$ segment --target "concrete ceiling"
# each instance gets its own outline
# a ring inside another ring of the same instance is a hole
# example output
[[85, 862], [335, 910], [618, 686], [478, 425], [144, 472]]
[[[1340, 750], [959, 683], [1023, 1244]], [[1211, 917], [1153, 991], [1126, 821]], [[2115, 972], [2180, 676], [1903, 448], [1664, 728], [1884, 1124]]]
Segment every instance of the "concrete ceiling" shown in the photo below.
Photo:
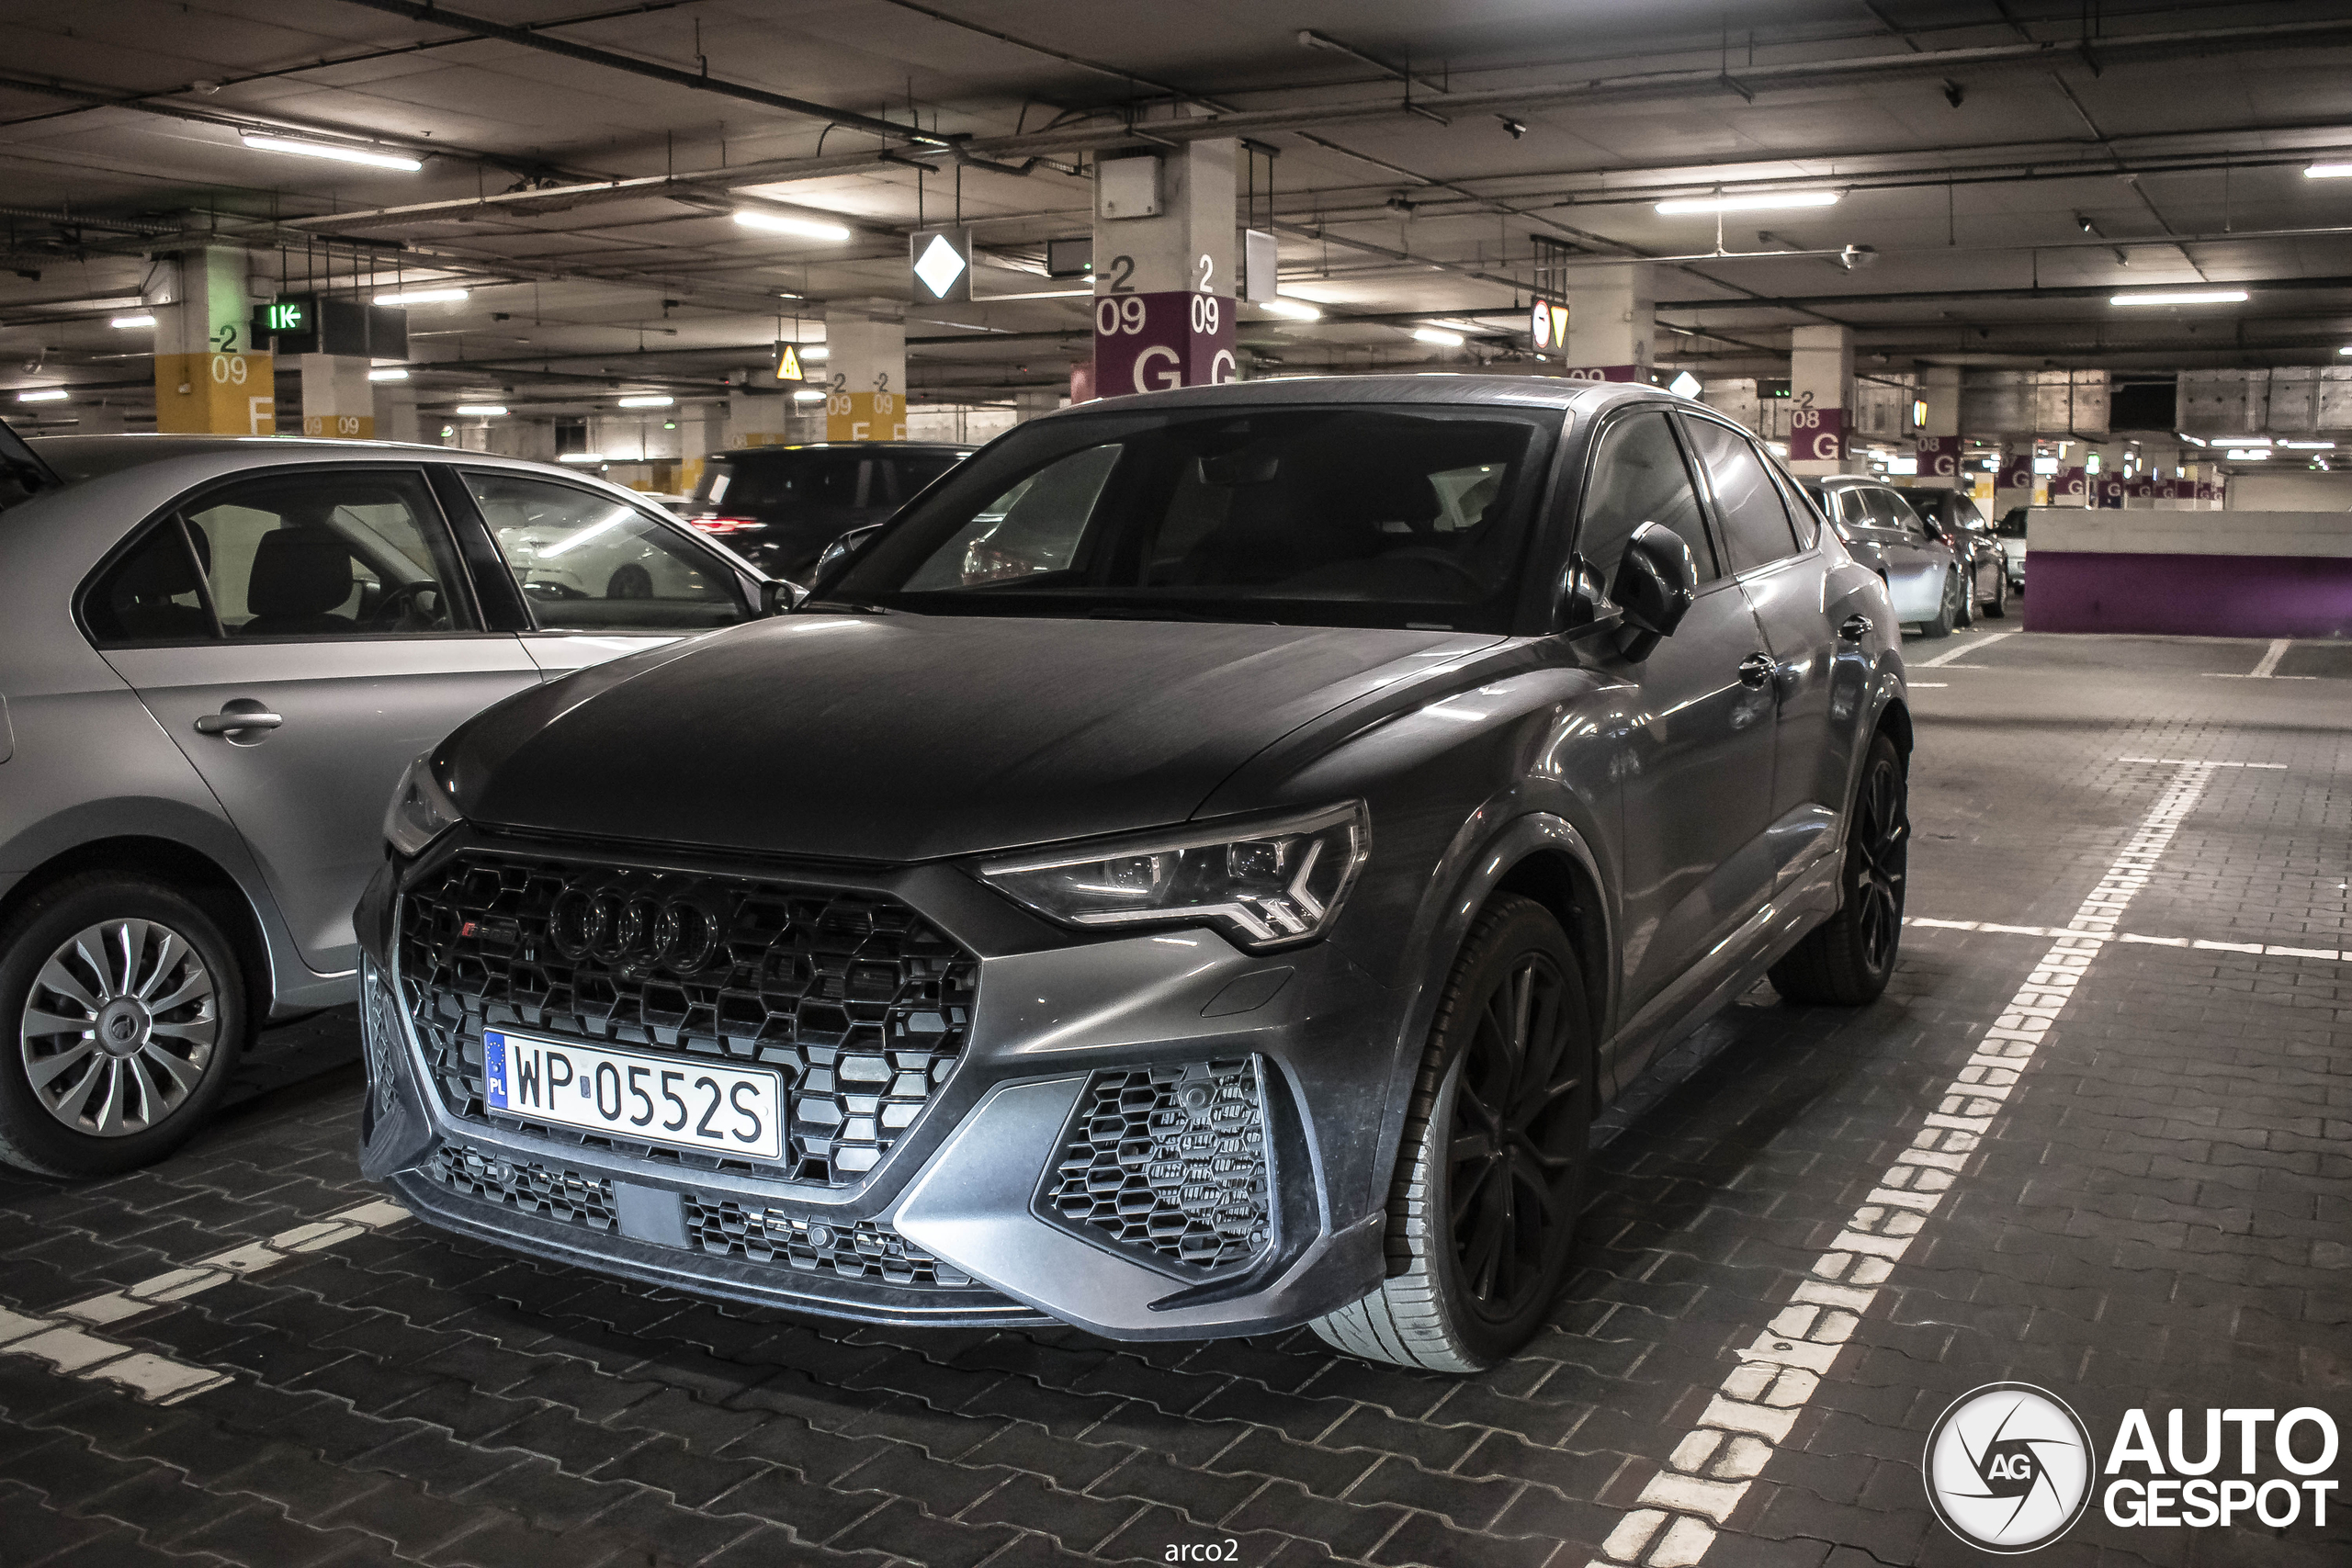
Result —
[[[2352, 334], [2352, 181], [2305, 178], [2314, 158], [2352, 158], [2352, 14], [2339, 4], [1816, 0], [1725, 8], [1667, 0], [1136, 4], [1136, 0], [667, 0], [628, 6], [474, 0], [439, 10], [401, 0], [81, 0], [0, 12], [0, 153], [9, 178], [0, 308], [0, 387], [64, 379], [138, 395], [147, 347], [85, 302], [137, 295], [155, 255], [209, 235], [249, 244], [290, 283], [363, 288], [455, 275], [472, 288], [464, 304], [413, 311], [412, 348], [427, 399], [492, 385], [541, 401], [620, 386], [713, 390], [784, 333], [813, 338], [825, 299], [907, 293], [905, 231], [957, 214], [979, 229], [983, 303], [919, 310], [910, 321], [915, 392], [956, 400], [1060, 382], [1089, 349], [1086, 303], [1040, 275], [1045, 241], [1088, 232], [1092, 158], [1202, 135], [1242, 135], [1271, 150], [1285, 288], [1329, 307], [1320, 324], [1245, 319], [1241, 337], [1264, 368], [1456, 367], [1515, 349], [1534, 234], [1572, 243], [1580, 261], [1660, 256], [1660, 358], [1710, 374], [1782, 374], [1792, 326], [1851, 323], [1863, 363], [2138, 368], [2333, 363]], [[416, 174], [249, 151], [244, 128], [368, 142], [425, 158]], [[1841, 193], [1826, 209], [1660, 217], [1661, 197], [1784, 187]], [[2227, 283], [2249, 288], [2245, 305], [2120, 311], [2106, 301], [2117, 288]], [[739, 204], [834, 215], [856, 231], [840, 243], [752, 232], [729, 220]], [[1476, 320], [1495, 334], [1451, 355], [1411, 341], [1415, 320]]]

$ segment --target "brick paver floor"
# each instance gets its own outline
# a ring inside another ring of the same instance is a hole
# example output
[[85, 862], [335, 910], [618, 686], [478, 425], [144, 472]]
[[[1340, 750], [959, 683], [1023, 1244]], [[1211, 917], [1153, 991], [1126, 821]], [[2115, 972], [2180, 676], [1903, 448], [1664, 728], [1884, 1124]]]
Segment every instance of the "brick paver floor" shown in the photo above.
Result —
[[[1913, 927], [1888, 996], [1859, 1012], [1789, 1008], [1760, 988], [1656, 1066], [1607, 1115], [1574, 1274], [1550, 1325], [1521, 1357], [1477, 1379], [1421, 1376], [1338, 1357], [1305, 1332], [1233, 1343], [1119, 1346], [1071, 1331], [864, 1331], [624, 1285], [362, 1212], [325, 1232], [300, 1229], [370, 1202], [352, 1158], [360, 1077], [347, 1010], [275, 1031], [244, 1068], [238, 1102], [186, 1153], [116, 1182], [62, 1186], [0, 1176], [0, 1564], [480, 1564], [979, 1565], [1183, 1561], [1578, 1567], [1593, 1559], [1669, 1564], [1695, 1536], [1620, 1534], [1697, 1450], [1678, 1450], [1931, 1114], [2184, 761], [2218, 766], [2135, 895], [2120, 932], [2088, 962], [2064, 1011], [1776, 1441], [1747, 1450], [1703, 1557], [1725, 1566], [1978, 1562], [1928, 1511], [1918, 1458], [1938, 1414], [1980, 1383], [2027, 1381], [2062, 1395], [2105, 1446], [2128, 1410], [2188, 1411], [2193, 1456], [2206, 1409], [2322, 1409], [2352, 1427], [2352, 959], [2282, 955], [2352, 949], [2352, 681], [2244, 681], [2262, 645], [2010, 636], [1918, 676], [1912, 915], [1965, 924]], [[2155, 1529], [2111, 1524], [2099, 1507], [2035, 1561], [2055, 1564], [2352, 1563], [2352, 1497], [2318, 1524]], [[176, 1299], [115, 1297], [102, 1322], [60, 1311], [243, 1247], [251, 1269]], [[60, 1371], [90, 1336], [151, 1359], [117, 1379]], [[2278, 667], [2336, 671], [2319, 649]]]

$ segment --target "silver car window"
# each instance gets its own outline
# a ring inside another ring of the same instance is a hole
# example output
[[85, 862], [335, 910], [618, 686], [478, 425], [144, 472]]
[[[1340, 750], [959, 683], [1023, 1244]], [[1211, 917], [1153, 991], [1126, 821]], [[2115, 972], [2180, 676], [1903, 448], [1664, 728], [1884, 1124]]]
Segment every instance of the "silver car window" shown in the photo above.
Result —
[[1751, 444], [1744, 435], [1713, 421], [1693, 418], [1683, 421], [1709, 479], [1718, 519], [1734, 570], [1746, 571], [1796, 554], [1797, 541], [1777, 486]]
[[1664, 411], [1645, 411], [1614, 421], [1602, 432], [1584, 501], [1577, 550], [1607, 578], [1612, 575], [1628, 538], [1643, 522], [1657, 522], [1681, 536], [1689, 545], [1701, 583], [1721, 576], [1703, 525], [1698, 497], [1679, 447]]
[[211, 493], [185, 511], [189, 536], [205, 565], [206, 586], [221, 629], [230, 637], [302, 637], [432, 635], [468, 628], [455, 551], [428, 490], [414, 472], [360, 469], [260, 476]]
[[[977, 513], [967, 529], [944, 543], [909, 580], [910, 590], [978, 586], [1062, 570], [1070, 566], [1122, 449], [1114, 443], [1073, 452], [1024, 478]], [[1171, 527], [1180, 508], [1170, 504]]]
[[93, 639], [101, 647], [153, 642], [210, 641], [219, 632], [204, 596], [200, 570], [178, 517], [169, 517], [153, 527], [98, 578], [83, 599], [83, 619]]
[[745, 618], [747, 611], [722, 560], [697, 547], [647, 513], [605, 494], [519, 475], [468, 469], [464, 478], [540, 629], [599, 632], [620, 630], [685, 630], [727, 626]]

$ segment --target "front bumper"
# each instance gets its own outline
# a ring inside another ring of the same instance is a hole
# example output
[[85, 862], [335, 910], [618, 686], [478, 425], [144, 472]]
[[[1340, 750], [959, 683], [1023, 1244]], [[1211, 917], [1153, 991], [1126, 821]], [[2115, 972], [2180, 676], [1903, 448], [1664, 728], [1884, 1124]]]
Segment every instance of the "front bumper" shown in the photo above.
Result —
[[[1351, 968], [1329, 944], [1259, 958], [1203, 930], [1078, 942], [944, 867], [864, 874], [798, 867], [760, 870], [760, 884], [900, 906], [965, 954], [972, 972], [958, 1036], [932, 1041], [924, 1092], [879, 1105], [898, 1124], [867, 1144], [795, 1139], [784, 1162], [763, 1167], [618, 1145], [495, 1115], [465, 1091], [465, 1030], [503, 1024], [627, 1047], [724, 1049], [780, 1063], [844, 1132], [877, 1105], [839, 1093], [854, 1056], [802, 1019], [752, 1041], [696, 1042], [686, 1028], [646, 1031], [559, 1010], [566, 994], [504, 987], [494, 974], [457, 998], [421, 980], [419, 890], [464, 864], [497, 863], [524, 852], [465, 829], [411, 866], [387, 865], [362, 903], [370, 1082], [362, 1162], [428, 1221], [532, 1254], [697, 1293], [870, 1322], [989, 1325], [1057, 1320], [1118, 1338], [1230, 1336], [1287, 1328], [1362, 1296], [1381, 1278], [1385, 1211], [1336, 1214], [1323, 1181], [1332, 1144], [1378, 1125], [1363, 1095], [1388, 1075], [1360, 1059], [1371, 1043], [1388, 1037], [1386, 992]], [[690, 856], [637, 857], [582, 854], [582, 867], [645, 878], [742, 878]], [[906, 1001], [866, 1007], [886, 1044], [899, 1046]], [[926, 980], [922, 1007], [964, 980]], [[435, 969], [434, 983], [474, 973], [460, 962]], [[799, 1008], [816, 1016], [820, 974]]]

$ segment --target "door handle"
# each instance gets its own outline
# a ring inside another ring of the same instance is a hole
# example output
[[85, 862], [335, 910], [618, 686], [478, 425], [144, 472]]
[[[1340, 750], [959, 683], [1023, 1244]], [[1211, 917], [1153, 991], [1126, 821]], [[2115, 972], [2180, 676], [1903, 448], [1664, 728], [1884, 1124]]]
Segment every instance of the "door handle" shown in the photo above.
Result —
[[199, 716], [193, 725], [197, 732], [205, 735], [230, 735], [246, 729], [274, 729], [282, 726], [283, 720], [280, 715], [264, 711], [224, 711], [220, 713]]
[[1770, 682], [1777, 667], [1775, 661], [1767, 654], [1759, 652], [1751, 654], [1740, 661], [1738, 671], [1741, 682], [1747, 686], [1760, 688]]
[[1841, 639], [1848, 642], [1859, 643], [1870, 635], [1874, 628], [1872, 621], [1864, 615], [1855, 614], [1848, 617], [1839, 626], [1838, 635]]

